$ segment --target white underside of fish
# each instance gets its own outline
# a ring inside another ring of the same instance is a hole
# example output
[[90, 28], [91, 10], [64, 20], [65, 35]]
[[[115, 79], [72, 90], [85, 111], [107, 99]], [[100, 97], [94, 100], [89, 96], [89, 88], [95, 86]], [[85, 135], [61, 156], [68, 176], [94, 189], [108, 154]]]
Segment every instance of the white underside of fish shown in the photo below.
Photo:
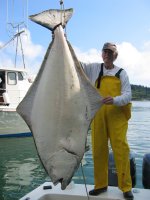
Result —
[[100, 102], [101, 98], [97, 91], [91, 84], [85, 75], [76, 57], [70, 44], [66, 40], [62, 26], [60, 25], [54, 30], [54, 38], [48, 49], [40, 70], [33, 84], [25, 97], [16, 110], [24, 119], [27, 123], [33, 134], [38, 153], [41, 160], [53, 183], [56, 184], [60, 181], [62, 189], [65, 189], [70, 182], [82, 159], [85, 152], [86, 139], [89, 126], [96, 112], [102, 104]]

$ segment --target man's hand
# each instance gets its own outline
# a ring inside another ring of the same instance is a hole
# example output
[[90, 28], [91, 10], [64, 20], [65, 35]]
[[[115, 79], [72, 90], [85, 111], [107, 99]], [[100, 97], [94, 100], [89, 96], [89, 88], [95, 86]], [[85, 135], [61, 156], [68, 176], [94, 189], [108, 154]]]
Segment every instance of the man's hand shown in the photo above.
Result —
[[109, 97], [111, 96], [107, 97], [106, 97], [102, 99], [102, 103], [105, 104], [109, 105], [113, 104], [113, 97]]

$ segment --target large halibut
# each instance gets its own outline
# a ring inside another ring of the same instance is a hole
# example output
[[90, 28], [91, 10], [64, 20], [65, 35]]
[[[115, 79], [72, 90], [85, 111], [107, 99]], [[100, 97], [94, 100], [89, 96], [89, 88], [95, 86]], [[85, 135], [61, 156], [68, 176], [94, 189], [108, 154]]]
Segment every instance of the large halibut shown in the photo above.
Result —
[[85, 152], [85, 150], [88, 128], [95, 114], [101, 105], [101, 98], [96, 89], [93, 87], [83, 71], [81, 65], [76, 56], [70, 44], [66, 39], [63, 28], [71, 17], [73, 10], [69, 9], [64, 11], [58, 10], [48, 10], [36, 15], [29, 16], [31, 20], [49, 29], [53, 32], [53, 39], [48, 48], [41, 67], [35, 80], [25, 97], [17, 108], [17, 112], [21, 115], [28, 125], [33, 134], [34, 139], [38, 153], [42, 163], [54, 184], [61, 182], [61, 188], [65, 189], [70, 182], [82, 159]]

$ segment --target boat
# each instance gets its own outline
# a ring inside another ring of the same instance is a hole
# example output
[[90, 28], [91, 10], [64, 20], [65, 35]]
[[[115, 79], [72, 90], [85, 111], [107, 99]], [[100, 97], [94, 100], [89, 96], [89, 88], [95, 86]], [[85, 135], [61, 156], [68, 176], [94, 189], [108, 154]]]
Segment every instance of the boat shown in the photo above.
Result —
[[[73, 200], [86, 200], [84, 199], [91, 200], [123, 200], [124, 198], [122, 193], [119, 189], [118, 187], [118, 183], [116, 182], [117, 178], [117, 176], [115, 164], [112, 152], [110, 153], [109, 162], [108, 185], [108, 190], [105, 192], [97, 196], [91, 196], [89, 195], [89, 191], [93, 189], [95, 185], [86, 184], [86, 180], [84, 177], [84, 184], [77, 184], [72, 181], [71, 182], [66, 188], [65, 190], [61, 190], [61, 185], [60, 183], [55, 186], [52, 182], [46, 182], [41, 185], [21, 198], [20, 200]], [[144, 188], [137, 188], [133, 186], [135, 186], [135, 182], [134, 177], [132, 173], [135, 169], [134, 168], [135, 166], [131, 168], [132, 184], [132, 191], [134, 196], [134, 200], [149, 200], [150, 198], [150, 153], [148, 153], [144, 155], [143, 160], [142, 172], [143, 172], [142, 176], [142, 180]], [[132, 167], [134, 162], [133, 156], [134, 155], [130, 155], [130, 161]]]
[[11, 112], [3, 111], [5, 112], [0, 112], [0, 139], [3, 138], [12, 138], [27, 137], [32, 136], [32, 134], [28, 127], [24, 121], [18, 114], [17, 112]]
[[28, 137], [32, 136], [32, 134], [29, 129], [25, 123], [16, 112], [16, 108], [18, 105], [22, 100], [26, 94], [31, 85], [33, 81], [34, 80], [30, 77], [25, 69], [15, 68], [0, 68], [0, 118], [1, 116], [0, 124], [1, 128], [0, 133], [0, 138], [24, 137]]
[[20, 102], [21, 102], [28, 90], [32, 83], [33, 82], [31, 78], [28, 77], [28, 75], [27, 71], [23, 68], [24, 69], [16, 68], [0, 68], [0, 111], [16, 111], [16, 108]]
[[[95, 187], [92, 185], [80, 184], [76, 184], [73, 182], [70, 183], [65, 190], [61, 190], [61, 188], [60, 184], [59, 184], [55, 186], [50, 182], [45, 182], [37, 188], [32, 191], [21, 198], [20, 200], [87, 200], [124, 200], [122, 192], [116, 187], [110, 186], [109, 185], [107, 192], [105, 192], [97, 196], [90, 196], [88, 195], [89, 191], [93, 189]], [[150, 198], [150, 190], [146, 189], [133, 188], [132, 191], [134, 195], [134, 200], [149, 200]]]

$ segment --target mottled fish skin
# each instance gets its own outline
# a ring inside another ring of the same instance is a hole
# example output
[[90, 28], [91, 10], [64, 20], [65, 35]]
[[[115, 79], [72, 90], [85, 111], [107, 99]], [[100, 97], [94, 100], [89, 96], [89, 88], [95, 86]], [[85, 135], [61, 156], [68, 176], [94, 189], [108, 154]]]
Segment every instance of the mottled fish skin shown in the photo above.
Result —
[[64, 24], [60, 24], [60, 22], [62, 11], [56, 10], [49, 10], [36, 15], [29, 16], [32, 20], [41, 25], [46, 27], [51, 30], [55, 28], [53, 31], [54, 37], [48, 48], [41, 67], [35, 80], [25, 97], [17, 108], [17, 112], [23, 117], [32, 132], [37, 150], [42, 163], [45, 169], [48, 173], [54, 185], [61, 181], [61, 188], [65, 189], [70, 182], [82, 159], [85, 152], [85, 149], [88, 129], [95, 114], [101, 105], [101, 98], [96, 89], [93, 87], [83, 71], [81, 65], [76, 56], [70, 44], [64, 35], [63, 27], [71, 17], [72, 9], [65, 10], [65, 17]]

